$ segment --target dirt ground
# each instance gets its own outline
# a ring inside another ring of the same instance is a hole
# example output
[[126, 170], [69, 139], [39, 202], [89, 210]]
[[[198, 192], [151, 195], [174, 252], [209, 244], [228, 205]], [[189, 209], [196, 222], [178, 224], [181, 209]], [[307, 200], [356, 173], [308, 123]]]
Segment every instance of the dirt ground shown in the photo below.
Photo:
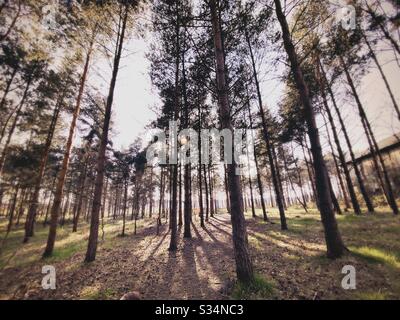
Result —
[[[200, 228], [196, 218], [192, 226], [192, 239], [182, 239], [183, 229], [180, 232], [178, 252], [171, 253], [167, 250], [169, 242], [168, 227], [164, 224], [156, 236], [155, 220], [140, 221], [137, 235], [133, 235], [133, 224], [128, 222], [128, 236], [119, 237], [121, 222], [107, 223], [105, 230], [105, 240], [100, 242], [96, 261], [89, 264], [83, 263], [87, 237], [87, 225], [83, 224], [79, 233], [71, 234], [68, 225], [61, 229], [58, 235], [54, 259], [40, 260], [46, 238], [46, 228], [39, 226], [35, 240], [25, 245], [21, 244], [23, 231], [20, 227], [8, 237], [0, 259], [0, 299], [118, 299], [127, 292], [136, 291], [145, 299], [230, 299], [235, 273], [231, 235], [230, 216], [226, 214], [219, 214], [206, 223], [206, 229]], [[263, 222], [260, 218], [247, 217], [250, 250], [256, 273], [269, 281], [274, 289], [268, 299], [400, 299], [400, 219], [387, 213], [357, 217], [353, 215], [345, 215], [338, 218], [344, 240], [350, 251], [346, 256], [333, 262], [325, 257], [324, 238], [319, 216], [315, 213], [303, 214], [293, 209], [288, 215], [289, 231], [281, 231], [277, 213], [271, 213], [273, 224]], [[344, 276], [341, 272], [344, 265], [353, 265], [356, 269], [357, 290], [344, 290], [340, 284]], [[41, 286], [43, 265], [54, 265], [56, 269], [56, 290], [44, 290]], [[5, 221], [1, 220], [0, 229], [3, 238]]]

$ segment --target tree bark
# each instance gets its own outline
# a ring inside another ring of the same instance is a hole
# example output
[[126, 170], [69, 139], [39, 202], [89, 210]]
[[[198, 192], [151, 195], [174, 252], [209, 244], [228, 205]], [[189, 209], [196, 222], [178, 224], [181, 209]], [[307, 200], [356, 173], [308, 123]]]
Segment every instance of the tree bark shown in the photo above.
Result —
[[56, 237], [58, 217], [62, 198], [63, 194], [63, 190], [66, 174], [68, 169], [70, 153], [71, 151], [74, 134], [78, 117], [80, 112], [81, 102], [86, 81], [88, 72], [91, 55], [93, 47], [94, 39], [94, 31], [93, 36], [86, 57], [85, 64], [80, 82], [78, 94], [76, 103], [69, 130], [69, 133], [64, 153], [64, 156], [60, 172], [59, 173], [56, 189], [54, 195], [54, 199], [53, 204], [51, 210], [51, 216], [50, 227], [46, 247], [43, 256], [44, 258], [52, 255], [54, 247]]
[[272, 151], [273, 146], [271, 142], [270, 135], [267, 125], [267, 121], [265, 115], [259, 83], [257, 74], [256, 69], [254, 56], [251, 45], [247, 30], [245, 30], [246, 41], [247, 41], [249, 51], [252, 65], [253, 77], [256, 87], [258, 100], [258, 104], [262, 122], [263, 134], [264, 139], [266, 144], [267, 153], [275, 194], [276, 200], [278, 207], [281, 220], [281, 230], [287, 230], [287, 226], [286, 222], [284, 205], [282, 197], [282, 193], [279, 184], [277, 169], [274, 164], [273, 149]]
[[[355, 193], [349, 170], [348, 169], [343, 151], [340, 143], [335, 124], [333, 118], [332, 114], [328, 105], [327, 98], [325, 94], [325, 89], [323, 85], [321, 88], [321, 92], [326, 113], [327, 113], [329, 122], [330, 123], [334, 139], [339, 156], [340, 161], [344, 172], [347, 185], [353, 208], [356, 214], [361, 214], [361, 209]], [[338, 171], [338, 176], [341, 181], [340, 171]], [[343, 191], [346, 199], [346, 193], [343, 187]], [[332, 154], [334, 158], [333, 149]], [[342, 180], [341, 182], [342, 186], [343, 184]], [[336, 158], [333, 159], [336, 161]], [[326, 78], [325, 81], [326, 84]]]
[[355, 157], [350, 139], [345, 125], [339, 109], [332, 89], [328, 82], [327, 77], [321, 62], [320, 61], [320, 66], [323, 77], [325, 81], [326, 87], [330, 96], [336, 113], [344, 135], [352, 163], [359, 187], [365, 203], [369, 212], [374, 212], [374, 206], [372, 201], [368, 194], [365, 186], [359, 169], [357, 165]]
[[[228, 183], [230, 192], [231, 210], [231, 217], [233, 238], [234, 250], [236, 265], [236, 271], [238, 278], [241, 282], [248, 283], [254, 281], [254, 276], [252, 264], [248, 248], [248, 243], [246, 225], [241, 201], [242, 197], [242, 192], [239, 178], [236, 174], [236, 164], [233, 159], [233, 163], [228, 165]], [[219, 104], [221, 127], [228, 129], [233, 133], [230, 115], [230, 109], [227, 89], [225, 69], [225, 59], [223, 50], [222, 35], [218, 13], [217, 5], [215, 0], [210, 0], [209, 3], [211, 14], [212, 27], [214, 38], [214, 43], [216, 67], [218, 100]]]
[[114, 96], [114, 92], [117, 79], [124, 41], [128, 18], [129, 10], [129, 5], [126, 4], [124, 10], [122, 21], [122, 25], [116, 47], [116, 53], [114, 57], [112, 74], [107, 101], [105, 110], [104, 119], [101, 138], [97, 160], [96, 169], [95, 186], [92, 207], [90, 229], [87, 251], [85, 258], [85, 262], [90, 262], [95, 260], [98, 241], [99, 217], [101, 206], [101, 201], [103, 188], [106, 157], [106, 149], [108, 142], [108, 138], [112, 107]]
[[37, 210], [39, 201], [39, 197], [41, 186], [47, 163], [49, 153], [50, 149], [53, 139], [54, 133], [60, 112], [63, 98], [63, 94], [57, 102], [53, 112], [51, 123], [47, 135], [45, 144], [40, 163], [39, 170], [37, 176], [35, 180], [35, 184], [33, 194], [31, 198], [27, 215], [27, 218], [25, 222], [25, 234], [23, 242], [26, 243], [34, 234], [34, 229], [35, 219], [37, 214]]
[[8, 148], [17, 125], [20, 116], [23, 108], [27, 99], [29, 90], [33, 79], [30, 76], [26, 83], [25, 89], [21, 100], [18, 107], [17, 108], [15, 116], [8, 133], [7, 139], [5, 143], [1, 154], [0, 161], [0, 178], [1, 178], [4, 166], [8, 151]]
[[[388, 203], [392, 210], [395, 215], [398, 215], [399, 211], [387, 171], [386, 166], [373, 132], [371, 126], [361, 102], [356, 89], [353, 81], [343, 57], [340, 55], [340, 61], [345, 72], [348, 83], [351, 88], [352, 92], [357, 104], [360, 117], [365, 127], [366, 131], [367, 138], [370, 137], [372, 141], [372, 144], [370, 149], [374, 160], [376, 162], [376, 155], [381, 165], [384, 179], [383, 189]], [[379, 165], [375, 163], [378, 175], [379, 173]]]
[[316, 175], [316, 183], [318, 199], [320, 210], [322, 223], [324, 227], [325, 237], [327, 248], [327, 256], [330, 258], [339, 258], [344, 254], [345, 247], [342, 241], [341, 237], [332, 206], [332, 201], [327, 171], [323, 157], [319, 134], [312, 105], [310, 100], [308, 87], [304, 79], [302, 70], [290, 36], [289, 28], [279, 0], [274, 0], [277, 17], [282, 29], [282, 35], [285, 49], [288, 55], [296, 85], [300, 95], [304, 110], [312, 151], [314, 168]]

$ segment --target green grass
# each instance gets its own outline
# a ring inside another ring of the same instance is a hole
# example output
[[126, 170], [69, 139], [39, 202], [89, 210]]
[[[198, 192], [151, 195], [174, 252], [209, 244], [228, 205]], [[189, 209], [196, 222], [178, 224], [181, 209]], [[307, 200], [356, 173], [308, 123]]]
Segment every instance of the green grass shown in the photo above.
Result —
[[238, 281], [235, 286], [232, 293], [232, 298], [237, 300], [260, 299], [270, 299], [273, 297], [275, 290], [273, 284], [260, 275], [255, 275], [254, 280], [249, 284]]
[[377, 248], [373, 248], [364, 246], [362, 247], [352, 247], [350, 248], [351, 252], [357, 256], [362, 258], [371, 263], [378, 263], [383, 264], [389, 266], [393, 268], [400, 269], [400, 260], [394, 255], [383, 250]]
[[373, 292], [359, 292], [355, 294], [355, 298], [357, 299], [364, 300], [384, 300], [386, 299], [386, 295], [384, 293], [380, 292], [375, 292], [371, 291]]
[[[47, 241], [48, 231], [48, 226], [45, 226], [41, 223], [36, 223], [35, 236], [30, 239], [28, 243], [22, 244], [24, 233], [23, 224], [12, 230], [5, 242], [0, 255], [0, 270], [9, 267], [23, 267], [40, 261]], [[58, 226], [57, 235], [54, 251], [52, 256], [45, 260], [49, 262], [56, 262], [66, 260], [76, 254], [85, 252], [87, 244], [87, 238], [89, 230], [89, 225], [83, 222], [78, 228], [78, 232], [71, 233], [72, 225]], [[99, 230], [99, 241], [102, 247], [107, 248], [114, 248], [117, 235], [121, 232], [122, 226], [122, 221], [105, 224], [105, 241], [101, 243], [101, 230]], [[0, 236], [4, 237], [4, 232], [7, 221], [3, 219], [0, 222]], [[132, 221], [127, 221], [127, 227], [126, 231], [130, 236], [133, 230]], [[139, 231], [142, 226], [142, 222], [138, 223]]]
[[84, 288], [81, 291], [79, 298], [82, 300], [107, 300], [112, 299], [115, 297], [116, 293], [113, 289], [109, 288], [103, 290], [98, 287], [94, 286], [88, 286]]

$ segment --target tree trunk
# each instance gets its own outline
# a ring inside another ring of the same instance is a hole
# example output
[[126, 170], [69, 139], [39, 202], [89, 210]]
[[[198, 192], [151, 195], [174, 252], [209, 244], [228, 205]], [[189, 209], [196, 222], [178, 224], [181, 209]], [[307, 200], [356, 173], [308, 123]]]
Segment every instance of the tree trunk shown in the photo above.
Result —
[[224, 166], [224, 184], [225, 188], [226, 202], [226, 207], [227, 211], [230, 215], [231, 212], [230, 199], [230, 193], [228, 187], [228, 183], [227, 168], [225, 164]]
[[310, 139], [313, 158], [314, 169], [317, 177], [316, 181], [316, 185], [322, 223], [323, 223], [327, 248], [327, 254], [329, 258], [337, 258], [343, 255], [345, 248], [340, 235], [332, 205], [332, 199], [329, 191], [330, 189], [327, 171], [323, 157], [319, 134], [312, 105], [310, 100], [308, 87], [304, 79], [302, 70], [290, 36], [289, 28], [279, 0], [274, 0], [277, 17], [282, 29], [282, 35], [285, 49], [288, 55], [296, 85], [298, 89], [303, 106], [308, 129], [308, 134]]
[[30, 87], [32, 82], [32, 78], [29, 78], [26, 83], [26, 86], [21, 100], [18, 107], [17, 108], [15, 116], [8, 133], [7, 139], [4, 145], [0, 159], [0, 178], [1, 178], [5, 161], [6, 157], [7, 157], [8, 149], [12, 137], [15, 130], [24, 105], [27, 98]]
[[374, 212], [374, 208], [373, 203], [369, 196], [365, 186], [359, 169], [357, 165], [355, 157], [347, 130], [342, 117], [332, 90], [321, 62], [320, 61], [320, 66], [323, 77], [325, 81], [326, 87], [329, 93], [336, 113], [341, 126], [341, 129], [343, 132], [349, 152], [354, 170], [360, 190], [369, 212]]
[[[234, 251], [236, 263], [236, 270], [238, 278], [241, 282], [248, 283], [254, 281], [254, 276], [252, 264], [248, 248], [248, 243], [246, 225], [241, 201], [242, 197], [242, 192], [239, 178], [236, 174], [236, 164], [233, 158], [233, 163], [228, 165], [228, 183], [230, 192], [231, 210], [231, 216]], [[219, 101], [221, 128], [225, 128], [233, 132], [230, 116], [230, 109], [227, 89], [225, 69], [225, 59], [223, 49], [222, 37], [216, 2], [215, 0], [209, 0], [211, 15], [212, 27], [214, 38], [214, 43], [216, 67], [218, 100]]]
[[[262, 185], [260, 170], [258, 160], [258, 156], [255, 147], [255, 139], [253, 131], [252, 132], [252, 139], [254, 147], [253, 152], [253, 154], [255, 162], [257, 178], [257, 185], [259, 190], [261, 205], [263, 213], [263, 219], [264, 221], [268, 221], [268, 219], [265, 201], [264, 197], [264, 193], [263, 184]], [[253, 121], [251, 112], [250, 107], [250, 102], [248, 105], [248, 111], [250, 122], [250, 126], [252, 130], [253, 128]]]
[[[339, 181], [339, 191], [342, 190], [345, 206], [345, 210], [346, 212], [350, 208], [350, 204], [348, 199], [346, 190], [342, 177], [340, 169], [335, 153], [333, 145], [331, 139], [327, 122], [325, 122], [325, 126], [327, 134], [328, 139], [328, 143], [330, 147], [336, 171], [337, 177]], [[361, 213], [359, 205], [358, 207], [358, 212], [356, 208], [355, 211], [356, 215]], [[358, 203], [357, 199], [355, 198], [355, 199], [357, 201], [357, 205]], [[354, 193], [354, 188], [353, 191]]]
[[114, 93], [124, 41], [127, 24], [129, 9], [129, 5], [125, 4], [125, 11], [123, 14], [121, 31], [118, 38], [116, 48], [116, 53], [114, 57], [112, 74], [108, 96], [105, 110], [103, 126], [96, 167], [96, 174], [94, 194], [92, 207], [90, 229], [87, 251], [85, 258], [85, 262], [90, 262], [95, 260], [98, 240], [99, 218], [104, 179], [104, 175], [106, 158], [106, 149], [108, 142], [108, 138], [112, 107], [114, 97]]
[[[204, 222], [204, 213], [203, 200], [202, 179], [202, 175], [201, 154], [201, 139], [199, 134], [198, 145], [199, 154], [198, 165], [198, 178], [199, 198], [199, 209], [200, 225], [203, 229], [205, 227]], [[200, 104], [198, 109], [199, 113], [199, 133], [201, 129], [201, 113]]]
[[207, 180], [206, 165], [202, 165], [203, 169], [205, 190], [206, 202], [206, 214], [205, 221], [207, 221], [208, 223], [209, 217], [209, 209], [210, 211], [209, 202], [209, 186]]
[[124, 184], [124, 192], [123, 209], [123, 223], [121, 236], [124, 237], [125, 235], [126, 216], [127, 206], [127, 199], [128, 187], [128, 183], [125, 179]]
[[[381, 164], [384, 178], [384, 183], [383, 187], [386, 192], [384, 192], [387, 199], [387, 201], [393, 212], [396, 216], [399, 212], [399, 211], [387, 171], [385, 163], [374, 135], [370, 124], [363, 107], [352, 79], [349, 72], [348, 68], [342, 56], [340, 56], [340, 60], [343, 68], [345, 72], [348, 83], [351, 88], [352, 92], [357, 104], [359, 113], [362, 120], [366, 128], [367, 139], [369, 135], [372, 140], [371, 151], [374, 160], [376, 163], [376, 154]], [[377, 173], [379, 174], [379, 166], [376, 164]]]
[[[328, 104], [327, 100], [324, 89], [325, 90], [324, 86], [322, 86], [321, 91], [322, 96], [324, 105], [332, 131], [334, 139], [339, 156], [340, 161], [344, 172], [348, 190], [349, 190], [349, 193], [354, 211], [357, 214], [361, 214], [360, 206], [355, 193], [349, 170], [348, 169], [343, 151], [340, 143], [333, 117]], [[346, 206], [348, 206], [347, 202], [348, 202], [347, 198], [346, 193], [343, 187], [342, 188], [345, 196]], [[340, 180], [341, 180], [340, 172], [338, 170], [338, 176]], [[333, 148], [332, 154], [334, 158]], [[341, 186], [344, 183], [341, 181]], [[327, 127], [328, 133], [329, 135], [329, 131]], [[336, 158], [333, 159], [336, 161]], [[325, 81], [326, 84], [326, 78]]]
[[66, 174], [68, 169], [70, 153], [71, 151], [73, 139], [77, 121], [79, 115], [82, 97], [87, 77], [89, 66], [94, 40], [94, 32], [93, 37], [90, 44], [86, 57], [85, 63], [81, 79], [76, 103], [72, 119], [69, 130], [69, 134], [64, 153], [64, 156], [60, 172], [58, 178], [53, 204], [51, 210], [51, 217], [49, 233], [46, 247], [42, 257], [48, 257], [52, 255], [54, 247], [56, 237], [58, 217], [59, 215], [60, 206], [63, 194], [63, 190]]
[[10, 232], [11, 230], [14, 218], [14, 213], [16, 208], [17, 200], [19, 192], [19, 184], [17, 184], [15, 188], [13, 200], [12, 198], [12, 204], [10, 208], [9, 215], [9, 221], [7, 227], [6, 235], [4, 239], [2, 240], [5, 240]]
[[247, 169], [248, 167], [248, 181], [250, 189], [250, 196], [252, 213], [252, 217], [255, 218], [256, 218], [255, 206], [254, 201], [253, 189], [251, 176], [250, 169], [250, 159], [249, 155], [248, 148], [246, 148], [247, 164], [248, 164]]
[[[179, 187], [179, 191], [178, 212], [178, 224], [180, 228], [183, 224], [183, 218], [182, 213], [183, 215], [182, 204], [182, 167], [180, 163], [179, 165], [179, 174], [178, 172], [179, 179], [178, 183]], [[150, 209], [151, 211], [151, 206], [152, 196], [150, 199]], [[151, 214], [150, 212], [150, 216], [151, 218]]]
[[22, 6], [22, 1], [20, 0], [18, 0], [18, 6], [16, 14], [12, 20], [10, 25], [7, 29], [7, 30], [4, 34], [0, 35], [0, 43], [7, 38], [11, 31], [14, 27], [16, 23], [18, 18], [20, 17]]
[[84, 192], [85, 188], [87, 172], [88, 164], [88, 157], [86, 156], [84, 167], [79, 180], [80, 181], [79, 188], [78, 202], [75, 216], [73, 222], [73, 227], [72, 232], [76, 232], [80, 217], [82, 209], [83, 198], [85, 194]]
[[[172, 203], [170, 215], [171, 236], [168, 251], [177, 251], [177, 199], [178, 194], [177, 190], [178, 176], [178, 165], [174, 164], [172, 167], [172, 175], [171, 179], [172, 187], [172, 193], [170, 189], [170, 191], [172, 198]], [[175, 68], [175, 97], [174, 120], [177, 121], [179, 116], [180, 105], [179, 86], [179, 79], [180, 57], [180, 20], [179, 5], [179, 1], [175, 2], [176, 17], [175, 32], [176, 40], [175, 55], [176, 53]]]
[[388, 92], [392, 102], [398, 118], [400, 121], [400, 111], [399, 106], [394, 96], [393, 92], [391, 88], [384, 72], [373, 49], [364, 32], [362, 34], [365, 42], [367, 45], [372, 58], [374, 61], [385, 84], [386, 88]]
[[285, 213], [281, 190], [279, 184], [277, 169], [274, 164], [273, 149], [272, 151], [273, 146], [270, 139], [270, 135], [268, 129], [262, 99], [255, 63], [254, 56], [251, 45], [247, 30], [245, 30], [245, 34], [250, 54], [251, 61], [252, 65], [253, 77], [256, 87], [258, 100], [259, 109], [262, 121], [263, 135], [266, 145], [267, 153], [275, 194], [276, 200], [278, 207], [281, 220], [281, 230], [287, 230], [287, 226], [285, 217]]
[[[10, 92], [10, 88], [13, 81], [19, 69], [17, 65], [13, 70], [10, 78], [6, 83], [6, 84], [2, 98], [0, 102], [0, 110], [3, 110], [4, 106], [5, 106], [6, 98], [9, 92]], [[2, 130], [2, 133], [0, 139], [0, 144], [3, 137], [6, 126], [7, 128], [8, 121], [6, 121]]]
[[50, 149], [53, 139], [54, 133], [60, 112], [63, 98], [63, 95], [57, 102], [56, 106], [55, 106], [52, 118], [41, 159], [38, 173], [35, 182], [33, 194], [31, 198], [27, 215], [27, 218], [25, 222], [25, 234], [23, 242], [26, 243], [34, 234], [34, 229], [35, 219], [37, 214], [37, 210], [39, 201], [39, 197], [41, 186], [47, 163], [49, 153]]

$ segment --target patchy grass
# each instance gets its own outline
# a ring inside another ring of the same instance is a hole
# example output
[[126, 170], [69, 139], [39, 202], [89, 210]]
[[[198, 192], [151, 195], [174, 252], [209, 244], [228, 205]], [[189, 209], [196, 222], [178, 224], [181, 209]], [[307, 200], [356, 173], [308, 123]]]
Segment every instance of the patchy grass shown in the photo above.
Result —
[[386, 299], [386, 295], [384, 293], [380, 292], [360, 292], [355, 295], [355, 298], [362, 300], [384, 300]]
[[88, 286], [84, 288], [83, 288], [80, 294], [80, 299], [83, 300], [109, 300], [115, 298], [115, 294], [116, 294], [114, 290], [109, 288], [102, 290], [97, 286]]
[[[173, 254], [168, 253], [169, 234], [167, 225], [163, 224], [158, 237], [155, 230], [155, 219], [138, 220], [138, 234], [133, 236], [133, 221], [127, 221], [126, 237], [118, 237], [122, 229], [122, 221], [107, 221], [104, 228], [105, 234], [104, 241], [100, 229], [97, 260], [89, 264], [83, 263], [89, 230], [88, 224], [83, 221], [76, 233], [72, 233], [70, 223], [58, 229], [54, 256], [43, 261], [41, 257], [47, 240], [48, 227], [38, 222], [35, 235], [28, 244], [22, 244], [23, 234], [23, 224], [13, 229], [5, 243], [0, 256], [0, 299], [55, 299], [118, 299], [128, 291], [138, 291], [147, 299], [224, 299], [232, 297], [238, 299], [350, 299], [400, 299], [400, 219], [384, 208], [378, 208], [374, 214], [366, 213], [359, 216], [349, 213], [336, 216], [344, 242], [351, 252], [336, 260], [326, 258], [326, 249], [320, 214], [312, 207], [307, 214], [301, 207], [289, 209], [286, 214], [289, 230], [281, 231], [278, 209], [269, 209], [268, 215], [272, 223], [263, 221], [261, 210], [257, 210], [258, 218], [253, 219], [249, 210], [246, 215], [250, 252], [257, 275], [256, 280], [250, 285], [236, 284], [233, 291], [223, 291], [225, 280], [235, 278], [235, 267], [231, 235], [230, 216], [221, 212], [206, 224], [206, 229], [199, 228], [199, 219], [195, 214], [192, 229], [192, 239], [182, 239], [182, 232], [179, 237], [179, 250]], [[45, 292], [40, 288], [41, 266], [50, 262], [57, 267], [57, 291]], [[357, 274], [357, 290], [343, 290], [341, 284], [344, 275], [340, 272], [345, 264], [355, 266]], [[5, 234], [6, 221], [0, 217], [0, 238]]]
[[363, 246], [365, 247], [351, 247], [350, 250], [356, 255], [372, 263], [380, 263], [395, 268], [400, 269], [400, 260], [394, 255], [386, 252], [382, 250], [375, 248], [367, 247]]
[[256, 275], [254, 280], [250, 284], [246, 284], [241, 282], [236, 283], [232, 293], [232, 298], [239, 300], [243, 300], [266, 299], [271, 299], [275, 292], [273, 284], [261, 275]]
[[[15, 267], [23, 267], [40, 261], [47, 241], [48, 231], [48, 226], [45, 226], [41, 223], [37, 223], [35, 229], [35, 235], [30, 239], [28, 243], [24, 244], [22, 242], [24, 235], [23, 223], [21, 224], [11, 232], [5, 241], [0, 253], [0, 271], [6, 268]], [[72, 226], [68, 224], [58, 227], [56, 241], [54, 251], [52, 256], [44, 260], [48, 262], [56, 262], [65, 260], [78, 253], [84, 252], [86, 250], [89, 227], [88, 223], [81, 223], [78, 228], [78, 232], [72, 233]], [[105, 241], [101, 241], [102, 235], [101, 228], [99, 231], [99, 245], [108, 248], [112, 248], [117, 240], [115, 239], [122, 229], [122, 221], [113, 221], [105, 225]], [[126, 233], [130, 235], [133, 231], [133, 221], [127, 221], [126, 226]], [[4, 220], [0, 220], [0, 235], [3, 237], [7, 222]], [[140, 221], [138, 224], [138, 230], [144, 224]]]

